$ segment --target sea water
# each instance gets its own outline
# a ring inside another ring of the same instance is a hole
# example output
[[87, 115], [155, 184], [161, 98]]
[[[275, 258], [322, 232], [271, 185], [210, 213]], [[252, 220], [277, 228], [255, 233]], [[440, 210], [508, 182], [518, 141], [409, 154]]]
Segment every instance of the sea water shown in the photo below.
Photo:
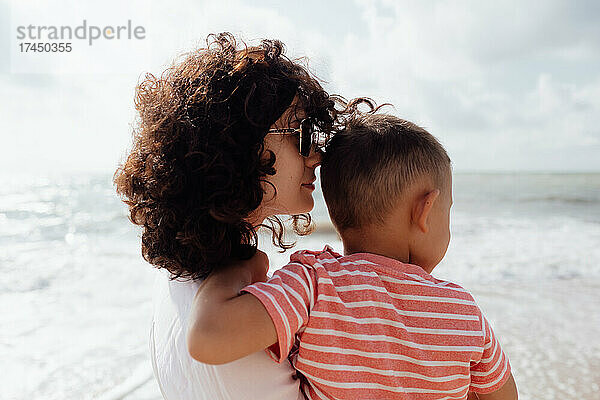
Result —
[[[159, 400], [160, 394], [152, 376], [147, 344], [152, 308], [152, 285], [156, 271], [140, 257], [140, 231], [127, 220], [126, 206], [117, 198], [108, 175], [34, 176], [0, 176], [0, 384], [0, 399], [92, 399]], [[600, 313], [596, 310], [600, 304], [600, 174], [455, 174], [453, 183], [452, 240], [446, 256], [433, 275], [460, 283], [471, 291], [494, 326], [509, 357], [523, 399], [598, 399], [600, 388]], [[342, 252], [341, 243], [328, 225], [328, 217], [319, 189], [313, 214], [319, 233], [298, 239], [297, 248], [321, 249], [326, 242]], [[272, 268], [285, 264], [291, 252], [280, 254], [264, 240], [260, 246], [269, 253]]]

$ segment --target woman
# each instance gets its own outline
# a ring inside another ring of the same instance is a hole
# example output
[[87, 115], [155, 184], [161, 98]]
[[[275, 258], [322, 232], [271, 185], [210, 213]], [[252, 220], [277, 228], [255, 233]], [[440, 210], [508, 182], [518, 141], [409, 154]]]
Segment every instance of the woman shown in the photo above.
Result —
[[136, 108], [141, 117], [131, 152], [115, 174], [114, 181], [118, 192], [129, 207], [131, 221], [142, 227], [142, 255], [148, 262], [166, 271], [170, 279], [158, 279], [154, 318], [150, 346], [155, 373], [164, 398], [169, 400], [262, 399], [300, 399], [298, 382], [290, 365], [274, 363], [263, 351], [226, 365], [212, 366], [196, 362], [189, 356], [186, 343], [187, 317], [199, 283], [212, 271], [236, 260], [248, 259], [256, 253], [258, 237], [256, 231], [261, 226], [271, 230], [274, 243], [284, 250], [292, 246], [283, 242], [283, 224], [276, 215], [292, 215], [294, 230], [299, 234], [310, 233], [310, 216], [306, 213], [313, 208], [314, 170], [321, 160], [312, 140], [316, 130], [326, 134], [332, 132], [341, 116], [350, 111], [336, 112], [336, 104], [344, 104], [341, 99], [328, 95], [306, 69], [283, 56], [281, 42], [264, 40], [260, 46], [238, 49], [234, 38], [228, 34], [209, 36], [208, 47], [189, 54], [179, 63], [165, 71], [159, 80], [149, 74], [136, 90]]

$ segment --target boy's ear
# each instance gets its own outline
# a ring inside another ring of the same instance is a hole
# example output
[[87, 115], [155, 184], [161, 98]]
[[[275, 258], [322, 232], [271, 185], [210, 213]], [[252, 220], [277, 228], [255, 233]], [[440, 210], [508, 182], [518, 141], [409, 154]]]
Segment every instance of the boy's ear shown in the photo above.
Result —
[[424, 233], [428, 233], [428, 218], [435, 202], [440, 194], [440, 189], [435, 189], [418, 198], [413, 205], [411, 218], [414, 224]]

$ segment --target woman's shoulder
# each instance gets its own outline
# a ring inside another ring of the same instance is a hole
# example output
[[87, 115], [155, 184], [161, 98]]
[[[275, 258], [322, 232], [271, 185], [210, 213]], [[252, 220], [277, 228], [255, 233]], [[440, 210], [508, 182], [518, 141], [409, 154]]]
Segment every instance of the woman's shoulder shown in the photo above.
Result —
[[181, 326], [181, 329], [187, 329], [187, 321], [193, 302], [195, 296], [202, 281], [193, 280], [175, 279], [171, 279], [171, 274], [165, 270], [158, 270], [155, 277], [153, 292], [153, 318], [155, 324], [168, 325], [176, 324]]

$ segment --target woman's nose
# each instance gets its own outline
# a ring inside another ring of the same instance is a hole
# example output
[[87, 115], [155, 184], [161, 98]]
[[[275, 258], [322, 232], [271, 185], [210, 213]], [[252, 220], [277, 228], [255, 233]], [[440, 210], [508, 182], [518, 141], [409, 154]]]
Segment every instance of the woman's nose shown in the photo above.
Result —
[[305, 165], [310, 168], [315, 168], [321, 164], [322, 158], [322, 153], [315, 148], [317, 147], [313, 145], [310, 152], [309, 156], [305, 158]]

